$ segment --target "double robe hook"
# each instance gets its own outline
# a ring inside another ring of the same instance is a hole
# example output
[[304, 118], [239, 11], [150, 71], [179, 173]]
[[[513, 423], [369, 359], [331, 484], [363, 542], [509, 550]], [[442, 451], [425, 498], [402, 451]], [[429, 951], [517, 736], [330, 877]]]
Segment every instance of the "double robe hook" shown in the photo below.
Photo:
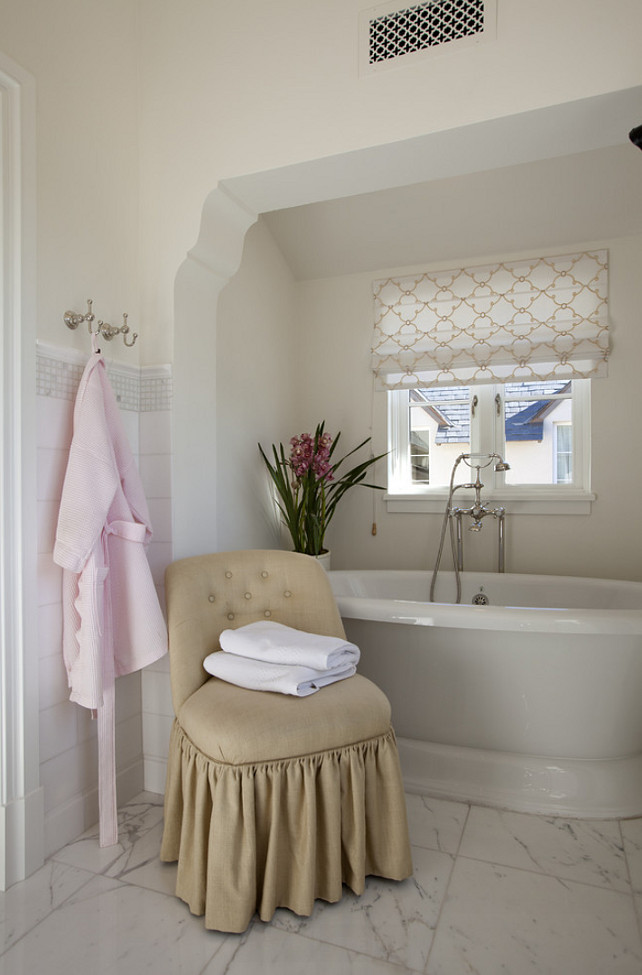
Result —
[[131, 341], [128, 341], [128, 336], [130, 332], [130, 327], [127, 322], [128, 315], [123, 312], [123, 324], [119, 327], [114, 326], [106, 322], [99, 320], [96, 323], [96, 329], [93, 328], [93, 324], [96, 320], [92, 310], [93, 300], [88, 298], [87, 303], [88, 309], [86, 314], [82, 315], [71, 311], [65, 311], [64, 318], [65, 323], [70, 329], [75, 330], [82, 322], [87, 322], [88, 326], [88, 330], [91, 335], [102, 335], [107, 341], [111, 341], [117, 334], [122, 334], [124, 343], [128, 347], [132, 347], [135, 343], [139, 333], [134, 332], [131, 336]]

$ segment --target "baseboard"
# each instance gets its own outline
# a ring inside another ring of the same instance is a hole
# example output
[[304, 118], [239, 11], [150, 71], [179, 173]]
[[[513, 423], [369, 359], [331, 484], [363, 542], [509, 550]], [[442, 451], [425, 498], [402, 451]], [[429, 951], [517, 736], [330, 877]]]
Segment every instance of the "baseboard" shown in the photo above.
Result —
[[[44, 823], [44, 856], [48, 857], [77, 838], [98, 822], [98, 789], [95, 787], [86, 793], [75, 796], [68, 802], [55, 808], [46, 817]], [[143, 791], [143, 762], [142, 757], [117, 773], [117, 800], [119, 808]]]
[[407, 792], [522, 812], [586, 819], [605, 819], [638, 817], [642, 815], [642, 754], [620, 759], [599, 760], [551, 759], [542, 757], [430, 743], [399, 737], [398, 742], [404, 786]]
[[44, 859], [44, 792], [42, 788], [38, 788], [28, 795], [0, 806], [0, 890], [6, 890], [15, 883], [25, 879], [42, 866]]
[[144, 787], [145, 791], [162, 795], [165, 793], [165, 789], [167, 770], [167, 760], [159, 758], [145, 757], [144, 762]]

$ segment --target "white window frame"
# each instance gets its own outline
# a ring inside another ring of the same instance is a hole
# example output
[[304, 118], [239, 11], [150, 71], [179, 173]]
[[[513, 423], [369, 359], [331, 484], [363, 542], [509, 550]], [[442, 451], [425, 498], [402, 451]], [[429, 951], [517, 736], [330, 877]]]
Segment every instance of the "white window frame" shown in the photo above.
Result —
[[[562, 422], [557, 422], [553, 424], [553, 474], [556, 484], [563, 483], [559, 481], [559, 461], [560, 457], [559, 442], [559, 437], [560, 427], [565, 429], [573, 425], [567, 421]], [[573, 460], [573, 454], [571, 449], [571, 457]]]
[[[581, 379], [572, 382], [573, 448], [573, 482], [569, 484], [506, 484], [504, 476], [489, 469], [484, 472], [484, 499], [506, 504], [509, 513], [540, 514], [589, 514], [595, 496], [590, 489], [590, 379]], [[409, 424], [409, 391], [403, 390], [388, 390], [388, 488], [384, 498], [389, 512], [441, 512], [448, 495], [448, 485], [433, 486], [411, 480]], [[471, 388], [471, 396], [476, 395], [478, 399], [470, 427], [471, 451], [504, 454], [504, 409], [497, 415], [495, 398], [499, 392], [503, 404], [503, 386], [489, 384]]]

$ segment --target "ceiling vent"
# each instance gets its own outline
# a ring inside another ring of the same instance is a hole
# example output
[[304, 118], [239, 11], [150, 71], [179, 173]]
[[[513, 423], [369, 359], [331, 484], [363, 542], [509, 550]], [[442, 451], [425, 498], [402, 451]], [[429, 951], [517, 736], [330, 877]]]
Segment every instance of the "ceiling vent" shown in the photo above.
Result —
[[[406, 59], [460, 47], [464, 44], [479, 43], [494, 35], [496, 0], [430, 0], [400, 9], [397, 3], [365, 11], [362, 16], [362, 65], [371, 70], [399, 63], [400, 58]], [[364, 59], [364, 47], [368, 49]]]

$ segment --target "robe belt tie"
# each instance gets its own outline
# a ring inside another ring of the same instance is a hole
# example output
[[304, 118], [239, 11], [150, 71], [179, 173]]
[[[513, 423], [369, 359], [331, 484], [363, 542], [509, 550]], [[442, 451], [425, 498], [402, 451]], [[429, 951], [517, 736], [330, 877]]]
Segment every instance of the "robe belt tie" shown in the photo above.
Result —
[[135, 542], [146, 542], [149, 530], [147, 526], [141, 523], [137, 523], [126, 521], [113, 521], [105, 526], [104, 532], [109, 535], [113, 535]]

